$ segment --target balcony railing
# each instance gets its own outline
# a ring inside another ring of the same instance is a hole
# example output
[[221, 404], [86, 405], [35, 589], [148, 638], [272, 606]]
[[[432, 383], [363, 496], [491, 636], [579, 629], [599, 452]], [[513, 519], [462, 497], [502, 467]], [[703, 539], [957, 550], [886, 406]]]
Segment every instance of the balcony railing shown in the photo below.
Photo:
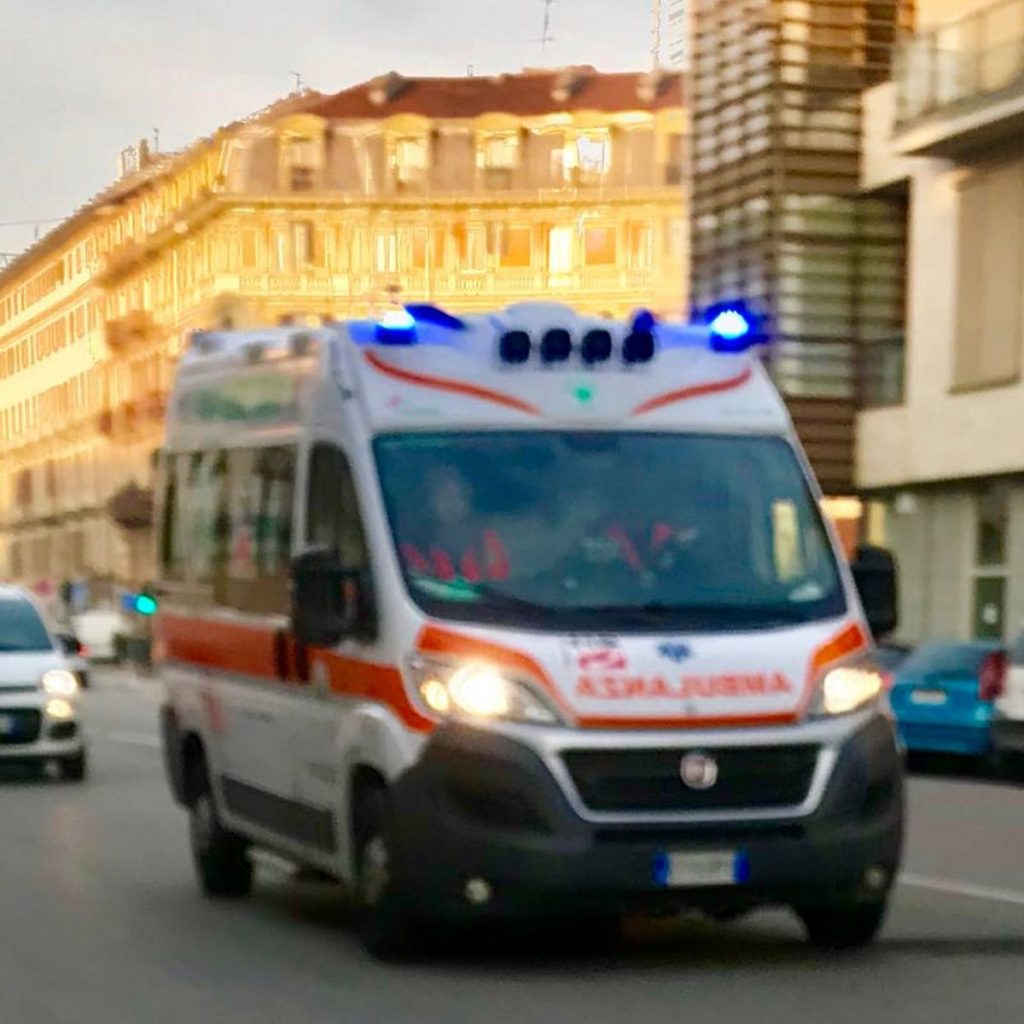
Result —
[[936, 112], [961, 104], [981, 100], [1024, 82], [1024, 0], [999, 0], [991, 5], [906, 40], [897, 54], [895, 77], [898, 83], [897, 126], [904, 126]]

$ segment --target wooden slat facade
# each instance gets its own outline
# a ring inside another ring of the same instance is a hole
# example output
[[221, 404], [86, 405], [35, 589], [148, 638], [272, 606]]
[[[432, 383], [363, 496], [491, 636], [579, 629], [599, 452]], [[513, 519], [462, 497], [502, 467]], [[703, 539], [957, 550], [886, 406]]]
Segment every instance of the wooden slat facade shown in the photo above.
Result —
[[913, 0], [696, 0], [693, 5], [691, 287], [692, 302], [696, 310], [722, 299], [743, 298], [765, 315], [774, 338], [770, 364], [827, 494], [852, 494], [855, 410], [878, 391], [871, 356], [879, 345], [902, 344], [905, 295], [906, 198], [899, 196], [864, 196], [860, 194], [861, 90], [889, 76], [893, 47], [900, 34], [913, 28]]

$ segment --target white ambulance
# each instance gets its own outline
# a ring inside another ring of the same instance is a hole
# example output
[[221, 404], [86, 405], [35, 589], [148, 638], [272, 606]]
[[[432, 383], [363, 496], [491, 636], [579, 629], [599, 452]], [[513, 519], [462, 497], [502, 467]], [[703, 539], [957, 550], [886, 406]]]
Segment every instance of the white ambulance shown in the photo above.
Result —
[[903, 811], [901, 760], [871, 637], [894, 627], [895, 568], [886, 552], [863, 548], [851, 572], [819, 510], [819, 495], [783, 404], [754, 351], [741, 310], [719, 310], [708, 325], [668, 325], [642, 313], [626, 324], [581, 316], [563, 306], [525, 303], [491, 315], [454, 317], [432, 306], [397, 307], [378, 321], [195, 335], [183, 358], [170, 407], [161, 486], [159, 609], [155, 645], [167, 691], [162, 733], [174, 796], [188, 809], [198, 881], [210, 896], [245, 895], [253, 883], [249, 848], [261, 847], [351, 885], [361, 905], [369, 947], [387, 955], [431, 934], [424, 924], [537, 914], [593, 925], [629, 913], [692, 907], [725, 919], [762, 904], [792, 907], [812, 942], [837, 948], [865, 943], [876, 935], [900, 861]]

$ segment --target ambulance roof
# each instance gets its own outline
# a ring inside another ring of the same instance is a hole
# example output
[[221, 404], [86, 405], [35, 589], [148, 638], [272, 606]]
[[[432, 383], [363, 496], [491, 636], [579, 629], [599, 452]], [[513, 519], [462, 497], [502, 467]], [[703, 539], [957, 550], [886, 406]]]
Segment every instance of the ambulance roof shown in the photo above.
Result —
[[585, 316], [557, 303], [523, 303], [493, 314], [456, 317], [430, 306], [397, 307], [379, 320], [348, 321], [315, 329], [295, 327], [197, 334], [183, 357], [169, 417], [169, 435], [182, 442], [181, 428], [218, 423], [247, 432], [276, 433], [313, 421], [326, 392], [316, 384], [332, 384], [327, 393], [358, 401], [369, 434], [413, 430], [527, 429], [614, 429], [672, 431], [788, 433], [791, 428], [787, 411], [755, 352], [742, 349], [743, 323], [730, 314], [721, 322], [724, 337], [704, 326], [658, 323], [647, 313], [623, 322]]

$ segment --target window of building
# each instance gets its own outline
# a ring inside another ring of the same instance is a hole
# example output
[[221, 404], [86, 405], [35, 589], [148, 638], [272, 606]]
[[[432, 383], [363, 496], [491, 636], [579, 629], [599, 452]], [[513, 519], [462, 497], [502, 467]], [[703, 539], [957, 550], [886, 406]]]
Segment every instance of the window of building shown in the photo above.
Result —
[[430, 237], [427, 229], [416, 229], [411, 232], [409, 257], [411, 269], [422, 270], [426, 268], [427, 264]]
[[243, 269], [255, 269], [258, 265], [258, 256], [257, 233], [256, 229], [250, 228], [245, 228], [241, 233], [241, 265]]
[[649, 225], [638, 223], [629, 224], [628, 233], [630, 267], [634, 269], [649, 269], [654, 263], [653, 245], [653, 231]]
[[502, 226], [500, 233], [499, 252], [501, 266], [511, 268], [532, 266], [532, 228], [525, 226]]
[[502, 170], [514, 170], [519, 166], [520, 158], [520, 139], [517, 132], [504, 132], [484, 136], [478, 149], [477, 156], [478, 166], [485, 169]]
[[399, 188], [423, 187], [426, 183], [429, 161], [429, 140], [423, 136], [416, 138], [401, 138], [396, 141], [394, 152], [394, 178]]
[[379, 232], [374, 237], [374, 270], [379, 273], [393, 273], [397, 271], [397, 240], [395, 232]]
[[314, 225], [309, 221], [299, 221], [292, 224], [292, 241], [296, 264], [300, 266], [308, 266], [317, 263], [316, 240]]
[[290, 241], [288, 232], [283, 229], [276, 229], [273, 237], [274, 247], [274, 269], [278, 271], [286, 271], [291, 269], [292, 265], [290, 249]]
[[478, 167], [482, 173], [484, 187], [490, 189], [510, 187], [520, 165], [521, 157], [521, 142], [517, 131], [484, 135], [478, 145], [476, 158]]
[[1005, 631], [1005, 611], [1008, 564], [1009, 508], [1010, 494], [1008, 486], [995, 482], [984, 488], [976, 495], [975, 562], [973, 606], [973, 632], [980, 638], [1003, 639]]
[[585, 250], [585, 261], [587, 266], [603, 266], [617, 264], [617, 229], [613, 226], [588, 226], [585, 230], [584, 236]]
[[574, 254], [575, 228], [564, 226], [550, 228], [548, 236], [548, 271], [553, 274], [570, 273], [574, 266]]
[[576, 142], [575, 161], [578, 171], [578, 179], [581, 184], [599, 183], [611, 167], [611, 141], [608, 131], [591, 132], [580, 135]]
[[310, 191], [316, 188], [321, 157], [319, 144], [313, 139], [301, 137], [294, 137], [283, 140], [282, 155], [286, 186], [292, 191], [297, 192]]
[[971, 175], [959, 191], [957, 312], [953, 386], [959, 389], [1010, 383], [1019, 377], [1024, 330], [1021, 281], [1024, 277], [1024, 161], [981, 169]]

